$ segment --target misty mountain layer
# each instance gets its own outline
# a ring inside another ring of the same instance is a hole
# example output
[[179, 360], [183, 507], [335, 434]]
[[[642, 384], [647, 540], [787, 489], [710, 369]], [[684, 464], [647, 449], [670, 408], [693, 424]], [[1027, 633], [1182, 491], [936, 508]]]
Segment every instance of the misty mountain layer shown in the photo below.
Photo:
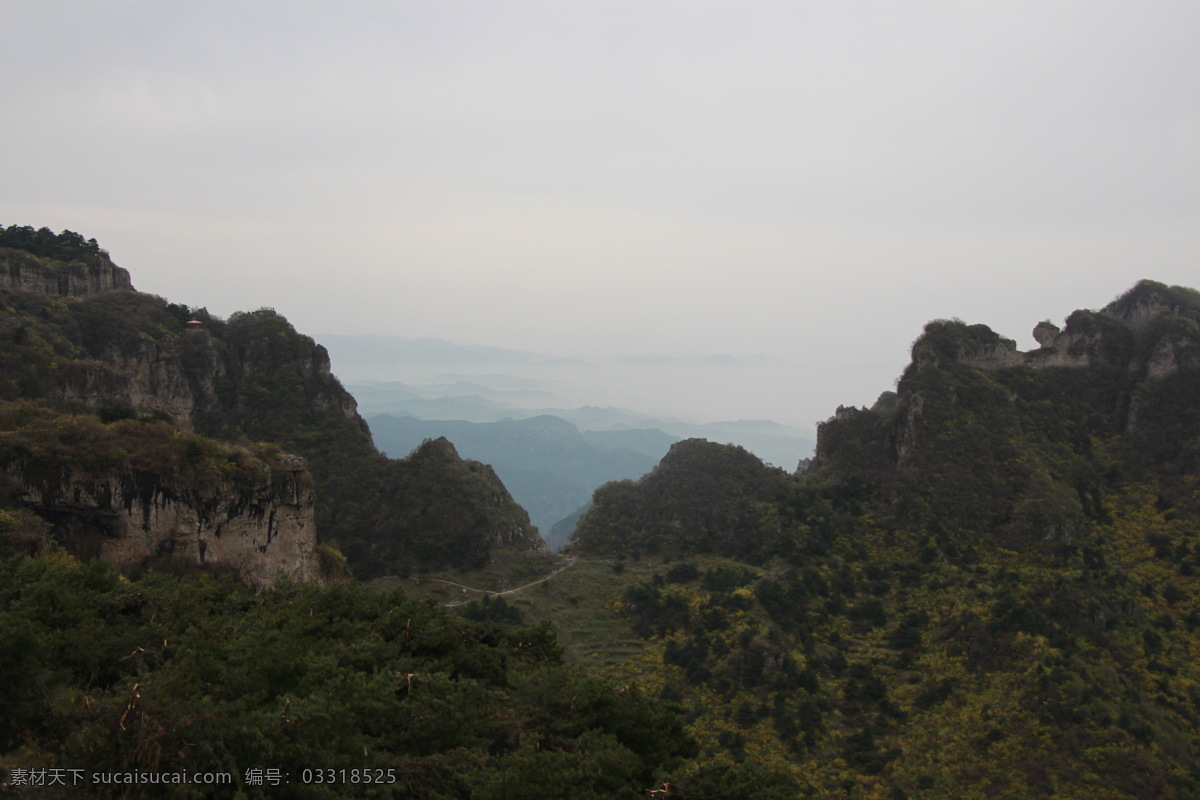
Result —
[[661, 444], [665, 436], [657, 431], [626, 431], [611, 433], [580, 432], [577, 427], [563, 419], [546, 415], [519, 420], [482, 423], [459, 421], [418, 420], [411, 417], [383, 415], [367, 418], [377, 446], [384, 452], [398, 457], [413, 450], [425, 439], [443, 436], [453, 442], [463, 457], [490, 464], [514, 498], [526, 510], [552, 549], [560, 549], [567, 539], [557, 540], [550, 535], [554, 525], [589, 501], [594, 490], [607, 481], [638, 477], [650, 470], [666, 450]]

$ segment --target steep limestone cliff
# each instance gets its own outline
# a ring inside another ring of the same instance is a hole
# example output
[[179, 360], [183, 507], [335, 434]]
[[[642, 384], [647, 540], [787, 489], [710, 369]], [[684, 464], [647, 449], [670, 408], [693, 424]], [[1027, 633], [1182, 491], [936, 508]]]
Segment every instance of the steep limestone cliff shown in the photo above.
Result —
[[31, 483], [22, 464], [11, 465], [6, 476], [21, 502], [55, 525], [55, 539], [77, 556], [104, 558], [121, 570], [146, 564], [172, 563], [230, 570], [244, 583], [258, 586], [271, 585], [280, 574], [298, 582], [320, 579], [313, 514], [313, 493], [300, 465], [290, 487], [267, 481], [257, 486], [220, 485], [204, 493], [182, 482], [162, 482], [162, 476], [133, 473], [81, 474], [65, 470], [43, 485]]
[[19, 404], [0, 407], [0, 467], [5, 495], [50, 521], [55, 540], [77, 556], [105, 558], [120, 568], [165, 564], [226, 569], [250, 585], [271, 585], [279, 574], [300, 581], [319, 580], [313, 486], [302, 460], [266, 446], [257, 453], [178, 432], [162, 422], [127, 420], [105, 425], [93, 417], [60, 415], [38, 406]]
[[133, 287], [128, 271], [113, 264], [107, 254], [98, 254], [86, 261], [74, 261], [67, 263], [39, 257], [27, 252], [6, 248], [0, 248], [0, 288], [18, 291], [28, 291], [68, 297], [81, 297], [116, 290], [132, 291]]

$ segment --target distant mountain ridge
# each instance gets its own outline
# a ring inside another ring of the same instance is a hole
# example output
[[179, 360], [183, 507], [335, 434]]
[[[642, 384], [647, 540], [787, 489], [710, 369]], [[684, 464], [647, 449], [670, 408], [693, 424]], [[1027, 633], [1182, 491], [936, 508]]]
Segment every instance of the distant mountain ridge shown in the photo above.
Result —
[[751, 430], [743, 424], [724, 421], [712, 411], [726, 404], [711, 402], [710, 396], [734, 394], [735, 387], [744, 386], [749, 394], [759, 385], [775, 385], [773, 376], [789, 368], [780, 361], [761, 355], [746, 357], [720, 353], [705, 356], [615, 355], [570, 358], [437, 340], [374, 336], [323, 335], [316, 338], [328, 347], [337, 372], [358, 400], [364, 415], [386, 414], [431, 419], [489, 422], [548, 414], [570, 420], [582, 430], [659, 429], [678, 438], [700, 437], [742, 445], [772, 463], [790, 469], [811, 455], [815, 440], [811, 429], [779, 425]]
[[441, 395], [437, 391], [451, 388], [418, 386], [392, 381], [348, 385], [367, 419], [377, 415], [408, 416], [422, 420], [464, 421], [479, 423], [499, 422], [508, 419], [527, 419], [539, 416], [552, 416], [569, 421], [583, 431], [605, 434], [623, 431], [657, 430], [674, 441], [683, 438], [703, 438], [744, 446], [771, 463], [790, 469], [812, 454], [816, 442], [798, 429], [769, 420], [741, 420], [698, 424], [612, 407], [586, 406], [571, 408], [539, 406], [536, 401], [541, 394], [525, 390], [492, 390], [479, 393]]
[[396, 361], [408, 364], [440, 364], [513, 363], [585, 363], [577, 359], [564, 359], [540, 355], [532, 352], [481, 345], [459, 345], [442, 338], [408, 338], [380, 335], [320, 334], [320, 340], [339, 351], [339, 362], [350, 368], [361, 364], [372, 365], [382, 362]]

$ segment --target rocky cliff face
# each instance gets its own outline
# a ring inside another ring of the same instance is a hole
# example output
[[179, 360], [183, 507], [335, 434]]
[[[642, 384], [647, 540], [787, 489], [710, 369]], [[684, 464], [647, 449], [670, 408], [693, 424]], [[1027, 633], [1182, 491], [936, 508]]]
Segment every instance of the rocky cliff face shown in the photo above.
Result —
[[[230, 570], [248, 584], [268, 585], [280, 574], [296, 580], [320, 580], [316, 541], [315, 492], [303, 458], [276, 456], [259, 460], [194, 433], [239, 440], [237, 411], [246, 404], [239, 389], [270, 369], [290, 370], [301, 381], [320, 385], [303, 400], [354, 417], [353, 401], [342, 402], [324, 350], [287, 327], [287, 344], [304, 352], [280, 355], [278, 343], [257, 341], [254, 325], [232, 323], [134, 291], [128, 274], [94, 244], [66, 234], [30, 244], [32, 251], [0, 247], [0, 336], [5, 342], [0, 364], [0, 463], [6, 502], [24, 505], [52, 523], [55, 539], [77, 555], [104, 558], [121, 567], [165, 562]], [[143, 415], [169, 420], [178, 430], [146, 434], [150, 421], [127, 419], [117, 427], [60, 412], [93, 408], [107, 419]], [[57, 260], [40, 251], [59, 252], [65, 236], [72, 261]], [[266, 311], [240, 316], [250, 320], [278, 316]], [[214, 451], [222, 451], [229, 460], [212, 465]], [[28, 406], [27, 399], [46, 401], [46, 406]], [[22, 241], [38, 238], [30, 228]]]
[[[100, 328], [85, 312], [82, 338], [89, 357], [76, 361], [76, 369], [56, 386], [55, 397], [93, 409], [117, 405], [169, 417], [183, 431], [197, 430], [223, 438], [235, 438], [245, 418], [262, 412], [257, 404], [294, 403], [298, 396], [315, 411], [352, 421], [365, 433], [366, 427], [357, 414], [355, 401], [332, 376], [327, 350], [295, 332], [287, 322], [269, 309], [234, 316], [228, 322], [205, 316], [204, 322], [187, 324], [174, 319], [161, 320], [162, 300], [131, 292], [124, 296], [104, 295], [84, 300], [81, 311], [98, 311], [102, 305], [106, 315], [148, 316], [150, 323], [139, 330], [110, 332], [90, 330], [88, 323]], [[286, 396], [264, 397], [274, 391]]]
[[127, 420], [105, 425], [93, 417], [60, 415], [37, 406], [19, 404], [0, 407], [0, 471], [4, 493], [51, 523], [55, 540], [79, 557], [104, 558], [122, 569], [150, 563], [227, 569], [249, 585], [271, 585], [279, 574], [300, 581], [319, 580], [313, 486], [303, 460], [267, 447], [259, 453], [184, 434], [162, 423]]
[[116, 290], [133, 291], [129, 271], [115, 265], [106, 254], [97, 254], [86, 262], [78, 261], [67, 263], [40, 258], [25, 252], [9, 249], [0, 249], [0, 288], [21, 291], [36, 292], [67, 297], [81, 297]]
[[1193, 290], [1144, 281], [1100, 311], [1075, 311], [1062, 329], [1043, 321], [1033, 331], [1040, 348], [1026, 354], [985, 326], [945, 320], [930, 323], [913, 347], [913, 360], [902, 376], [897, 397], [872, 409], [844, 409], [819, 427], [815, 467], [884, 492], [904, 519], [935, 519], [969, 529], [1069, 542], [1083, 517], [1094, 513], [1104, 477], [1119, 466], [1129, 474], [1154, 475], [1164, 502], [1182, 502], [1193, 474], [1200, 470], [1200, 420], [1193, 409], [1200, 384], [1200, 295]]
[[[542, 541], [489, 467], [462, 461], [451, 446], [442, 458], [391, 461], [378, 452], [353, 398], [332, 374], [328, 352], [271, 309], [232, 314], [228, 320], [131, 290], [127, 273], [112, 265], [98, 245], [75, 234], [0, 228], [0, 245], [11, 238], [31, 250], [0, 249], [10, 279], [0, 289], [0, 403], [42, 398], [61, 410], [91, 409], [107, 420], [141, 414], [169, 421], [182, 432], [230, 441], [270, 442], [306, 458], [320, 499], [315, 519], [324, 540], [340, 547], [360, 576], [401, 572], [415, 567], [486, 561], [493, 548], [540, 553]], [[219, 512], [179, 511], [163, 497], [186, 497], [182, 483], [165, 482], [174, 488], [154, 502], [140, 500], [143, 517], [166, 529], [208, 531], [220, 539], [234, 524]], [[242, 558], [271, 537], [273, 554], [286, 551], [269, 531], [256, 522], [241, 529], [248, 538], [245, 548], [223, 551], [207, 533], [196, 533], [184, 550], [195, 555], [205, 541], [203, 557]], [[179, 538], [171, 533], [129, 540], [130, 551], [118, 553], [123, 562], [135, 551], [149, 555]], [[110, 487], [79, 493], [93, 502], [114, 494], [115, 472], [85, 472], [82, 481]], [[61, 516], [65, 508], [22, 489], [24, 502], [41, 505]], [[266, 507], [259, 501], [230, 500], [229, 508]], [[206, 508], [227, 493], [222, 490], [197, 501]], [[272, 573], [276, 565], [268, 558], [255, 575]], [[78, 255], [78, 264], [52, 260]]]
[[829, 423], [843, 422], [858, 413], [870, 413], [877, 419], [900, 408], [902, 423], [892, 437], [900, 461], [911, 451], [916, 435], [916, 424], [926, 402], [917, 375], [962, 367], [990, 371], [1026, 368], [1039, 371], [1056, 369], [1116, 371], [1123, 377], [1122, 397], [1112, 397], [1113, 408], [1123, 413], [1125, 429], [1136, 427], [1139, 406], [1152, 386], [1180, 373], [1200, 369], [1200, 294], [1182, 287], [1170, 287], [1151, 281], [1143, 281], [1099, 311], [1080, 310], [1070, 314], [1063, 329], [1046, 320], [1037, 324], [1032, 333], [1040, 348], [1022, 353], [1013, 341], [1000, 336], [984, 325], [969, 325], [956, 321], [937, 321], [929, 323], [913, 348], [913, 360], [904, 375], [907, 390], [898, 402], [891, 400], [885, 408], [862, 409], [840, 407], [830, 422], [820, 426], [817, 455], [828, 454], [831, 439], [836, 435]]
[[[146, 413], [164, 414], [183, 431], [194, 431], [196, 417], [217, 404], [215, 381], [225, 372], [211, 343], [199, 334], [189, 334], [190, 341], [173, 351], [154, 341], [136, 341], [127, 346], [111, 346], [101, 357], [86, 363], [74, 377], [63, 382], [59, 398], [92, 409], [114, 406], [125, 406]], [[200, 369], [188, 369], [185, 365], [189, 361]]]
[[11, 466], [5, 475], [21, 502], [52, 523], [56, 539], [71, 552], [82, 557], [102, 557], [121, 570], [146, 564], [175, 564], [231, 570], [243, 583], [268, 587], [281, 575], [300, 582], [320, 579], [314, 516], [314, 493], [300, 461], [286, 481], [265, 479], [256, 485], [237, 485], [227, 481], [204, 490], [157, 474], [114, 472], [99, 475], [64, 469], [47, 482], [32, 481], [20, 464]]
[[[1071, 313], [1062, 329], [1048, 321], [1038, 322], [1032, 333], [1040, 348], [1026, 353], [1017, 350], [1015, 342], [999, 336], [983, 325], [961, 326], [952, 323], [936, 322], [927, 327], [926, 334], [914, 347], [914, 363], [919, 367], [950, 360], [981, 369], [1001, 369], [1024, 366], [1036, 369], [1122, 366], [1153, 379], [1160, 379], [1176, 373], [1181, 357], [1186, 358], [1200, 314], [1195, 305], [1200, 299], [1188, 297], [1191, 290], [1142, 280], [1133, 288], [1098, 312], [1082, 310]], [[945, 329], [958, 327], [951, 342], [946, 341]]]

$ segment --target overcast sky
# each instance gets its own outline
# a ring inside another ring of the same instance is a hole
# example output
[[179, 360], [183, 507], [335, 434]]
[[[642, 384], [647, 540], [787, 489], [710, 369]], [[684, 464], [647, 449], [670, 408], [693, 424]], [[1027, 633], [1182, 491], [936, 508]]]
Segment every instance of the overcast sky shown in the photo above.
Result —
[[[518, 1], [214, 2], [3, 0], [0, 4], [0, 223], [69, 228], [99, 240], [142, 289], [221, 314], [271, 305], [306, 333], [382, 333], [568, 354], [768, 355], [782, 362], [771, 407], [747, 384], [746, 413], [809, 426], [841, 404], [868, 404], [898, 376], [925, 321], [953, 316], [990, 325], [1027, 348], [1034, 323], [1105, 303], [1142, 277], [1196, 286], [1200, 279], [1200, 3], [1146, 1], [774, 2]], [[713, 384], [726, 403], [741, 390], [726, 377]]]

